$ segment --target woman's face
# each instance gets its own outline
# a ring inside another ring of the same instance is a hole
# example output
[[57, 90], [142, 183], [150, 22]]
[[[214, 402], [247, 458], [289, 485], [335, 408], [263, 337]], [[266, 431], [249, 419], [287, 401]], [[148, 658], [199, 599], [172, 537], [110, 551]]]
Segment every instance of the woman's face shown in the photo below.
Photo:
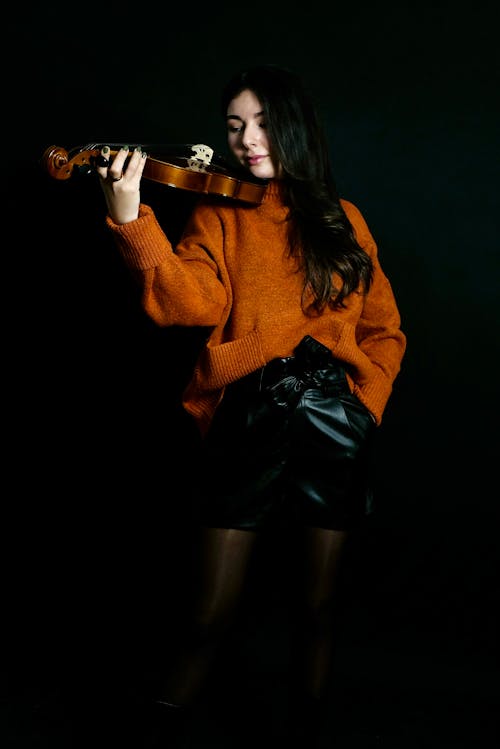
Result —
[[279, 176], [279, 166], [274, 163], [271, 153], [271, 146], [268, 135], [262, 106], [253, 91], [246, 89], [229, 102], [227, 110], [227, 137], [229, 147], [236, 159], [256, 177], [264, 179], [271, 179]]

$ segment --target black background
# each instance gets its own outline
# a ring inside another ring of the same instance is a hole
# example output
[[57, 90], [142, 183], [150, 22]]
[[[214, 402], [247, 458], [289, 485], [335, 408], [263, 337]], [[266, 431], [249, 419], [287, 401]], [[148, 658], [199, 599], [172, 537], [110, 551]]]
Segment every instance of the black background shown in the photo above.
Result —
[[[131, 682], [148, 667], [170, 626], [170, 608], [189, 578], [183, 555], [191, 540], [182, 520], [196, 476], [197, 436], [177, 403], [200, 341], [198, 331], [155, 329], [140, 311], [138, 294], [104, 228], [104, 203], [94, 176], [59, 183], [48, 176], [39, 161], [51, 144], [70, 148], [92, 142], [206, 143], [223, 152], [225, 134], [217, 109], [219, 90], [231, 73], [251, 63], [270, 62], [291, 67], [304, 75], [326, 119], [339, 191], [361, 209], [377, 241], [382, 263], [398, 298], [408, 349], [379, 433], [376, 482], [377, 512], [362, 543], [354, 549], [344, 593], [348, 600], [340, 667], [351, 685], [420, 695], [426, 706], [423, 714], [446, 712], [441, 737], [415, 746], [444, 746], [475, 737], [483, 747], [492, 722], [472, 710], [498, 700], [497, 671], [498, 535], [498, 154], [499, 74], [494, 3], [383, 3], [304, 4], [298, 10], [281, 3], [164, 7], [103, 3], [82, 7], [51, 3], [10, 8], [4, 19], [3, 280], [4, 481], [3, 502], [6, 695], [28, 700], [33, 691], [102, 690], [122, 679]], [[279, 580], [295, 550], [280, 536], [264, 545], [249, 592], [257, 612], [259, 600], [277, 603], [277, 618], [287, 607]], [[144, 184], [144, 195], [174, 237], [191, 205], [191, 196], [161, 185]], [[253, 637], [267, 631], [265, 617], [254, 625]]]

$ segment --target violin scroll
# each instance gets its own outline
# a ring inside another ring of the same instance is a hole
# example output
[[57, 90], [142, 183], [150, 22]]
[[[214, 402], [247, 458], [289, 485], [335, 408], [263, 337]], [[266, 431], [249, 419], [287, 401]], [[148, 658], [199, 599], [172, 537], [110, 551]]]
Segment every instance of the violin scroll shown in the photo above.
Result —
[[42, 164], [50, 176], [58, 180], [67, 180], [73, 175], [75, 171], [86, 174], [93, 172], [92, 158], [96, 155], [92, 152], [83, 150], [79, 150], [71, 157], [68, 151], [62, 147], [53, 145], [46, 149], [42, 157]]

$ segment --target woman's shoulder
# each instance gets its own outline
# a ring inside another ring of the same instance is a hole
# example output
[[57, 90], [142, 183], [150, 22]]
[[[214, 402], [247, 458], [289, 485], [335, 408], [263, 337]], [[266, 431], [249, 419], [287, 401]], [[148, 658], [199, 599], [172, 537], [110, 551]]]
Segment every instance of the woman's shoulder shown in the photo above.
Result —
[[343, 209], [350, 221], [360, 221], [366, 223], [362, 213], [358, 207], [352, 202], [344, 198], [340, 198], [340, 203]]
[[359, 243], [366, 248], [367, 245], [375, 244], [375, 240], [361, 211], [354, 203], [345, 199], [341, 198], [340, 203], [346, 215], [348, 220], [353, 228]]

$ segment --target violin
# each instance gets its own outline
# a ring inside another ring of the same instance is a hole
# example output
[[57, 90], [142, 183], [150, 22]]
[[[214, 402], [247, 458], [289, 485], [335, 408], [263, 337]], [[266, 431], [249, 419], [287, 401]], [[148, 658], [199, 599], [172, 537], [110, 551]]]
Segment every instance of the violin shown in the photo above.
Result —
[[[182, 146], [156, 145], [141, 145], [142, 150], [147, 153], [143, 176], [147, 179], [170, 186], [199, 193], [212, 194], [247, 202], [258, 204], [262, 202], [269, 180], [260, 179], [244, 173], [244, 178], [235, 170], [230, 168], [223, 157], [214, 153], [213, 149], [203, 144], [186, 144]], [[104, 144], [93, 143], [83, 146], [78, 146], [69, 150], [53, 145], [46, 148], [40, 163], [50, 176], [58, 180], [66, 180], [78, 173], [85, 175], [94, 173], [101, 157], [101, 150]], [[123, 144], [108, 144], [110, 148], [110, 156], [114, 157]], [[131, 144], [131, 153], [136, 146]]]

